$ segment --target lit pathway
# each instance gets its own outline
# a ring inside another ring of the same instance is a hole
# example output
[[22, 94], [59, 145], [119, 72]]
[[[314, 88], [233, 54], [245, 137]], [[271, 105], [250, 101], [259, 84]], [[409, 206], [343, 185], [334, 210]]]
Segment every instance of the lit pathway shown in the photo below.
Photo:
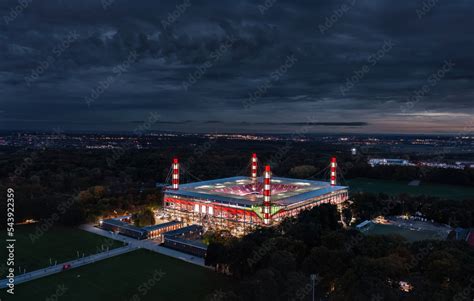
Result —
[[[111, 250], [92, 255], [74, 260], [69, 261], [56, 265], [15, 276], [14, 281], [15, 285], [25, 282], [44, 277], [57, 273], [61, 272], [64, 264], [69, 264], [71, 265], [70, 269], [76, 268], [82, 266], [115, 256], [124, 254], [137, 249], [135, 248], [137, 247], [128, 245], [123, 247], [112, 249]], [[6, 288], [8, 279], [2, 279], [0, 282], [0, 289]]]
[[86, 224], [79, 227], [79, 228], [86, 231], [109, 238], [122, 241], [127, 243], [131, 246], [134, 246], [138, 248], [142, 248], [146, 249], [165, 255], [172, 257], [194, 264], [204, 267], [209, 268], [211, 267], [206, 266], [203, 258], [198, 257], [178, 251], [164, 247], [160, 246], [158, 242], [151, 240], [139, 240], [132, 238], [116, 234], [93, 226], [94, 225]]

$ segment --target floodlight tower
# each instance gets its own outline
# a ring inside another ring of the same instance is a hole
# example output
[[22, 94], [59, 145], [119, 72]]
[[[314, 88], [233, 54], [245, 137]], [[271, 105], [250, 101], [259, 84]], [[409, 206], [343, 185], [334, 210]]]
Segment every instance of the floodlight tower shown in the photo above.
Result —
[[265, 165], [264, 180], [264, 197], [263, 206], [264, 224], [266, 225], [270, 225], [271, 223], [271, 169], [269, 165], [267, 165], [266, 167]]
[[331, 186], [335, 186], [336, 184], [336, 174], [337, 164], [336, 157], [332, 157], [331, 159], [330, 172], [330, 180]]
[[173, 190], [178, 190], [179, 188], [179, 163], [178, 158], [174, 158], [173, 161], [172, 167], [173, 171], [172, 176], [172, 186]]
[[256, 190], [257, 177], [258, 163], [257, 154], [255, 153], [252, 154], [251, 163], [251, 174], [252, 186], [253, 190]]

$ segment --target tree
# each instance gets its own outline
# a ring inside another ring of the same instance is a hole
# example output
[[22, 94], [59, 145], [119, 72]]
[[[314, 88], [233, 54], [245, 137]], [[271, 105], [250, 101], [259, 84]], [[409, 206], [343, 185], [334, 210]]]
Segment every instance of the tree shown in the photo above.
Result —
[[151, 209], [147, 208], [145, 209], [140, 211], [132, 216], [133, 221], [136, 226], [141, 227], [145, 226], [154, 225], [155, 224], [155, 220], [154, 213]]

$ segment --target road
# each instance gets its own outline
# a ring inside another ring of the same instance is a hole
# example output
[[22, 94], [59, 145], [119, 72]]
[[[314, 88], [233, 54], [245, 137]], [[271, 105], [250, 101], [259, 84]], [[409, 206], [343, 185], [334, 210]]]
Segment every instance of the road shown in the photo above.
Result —
[[[92, 263], [115, 256], [120, 255], [136, 250], [137, 247], [129, 245], [123, 247], [112, 249], [108, 251], [103, 252], [85, 257], [70, 261], [59, 264], [20, 275], [16, 275], [14, 278], [15, 285], [25, 282], [44, 277], [57, 273], [62, 272], [64, 264], [70, 264], [72, 269]], [[0, 289], [6, 288], [8, 283], [8, 279], [2, 279], [0, 282]]]
[[127, 243], [131, 246], [135, 246], [137, 248], [142, 248], [146, 249], [165, 255], [172, 257], [194, 264], [204, 267], [209, 268], [211, 267], [206, 266], [203, 258], [198, 257], [188, 254], [171, 249], [160, 246], [158, 241], [150, 240], [139, 240], [132, 238], [120, 235], [95, 227], [90, 224], [86, 224], [78, 227], [83, 230], [115, 240], [119, 240]]

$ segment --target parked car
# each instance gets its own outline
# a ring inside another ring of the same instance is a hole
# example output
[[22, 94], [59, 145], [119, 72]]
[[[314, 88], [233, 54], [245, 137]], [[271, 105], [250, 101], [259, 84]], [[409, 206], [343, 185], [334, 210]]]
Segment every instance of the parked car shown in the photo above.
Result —
[[71, 264], [64, 264], [62, 268], [63, 271], [67, 270], [71, 268]]

